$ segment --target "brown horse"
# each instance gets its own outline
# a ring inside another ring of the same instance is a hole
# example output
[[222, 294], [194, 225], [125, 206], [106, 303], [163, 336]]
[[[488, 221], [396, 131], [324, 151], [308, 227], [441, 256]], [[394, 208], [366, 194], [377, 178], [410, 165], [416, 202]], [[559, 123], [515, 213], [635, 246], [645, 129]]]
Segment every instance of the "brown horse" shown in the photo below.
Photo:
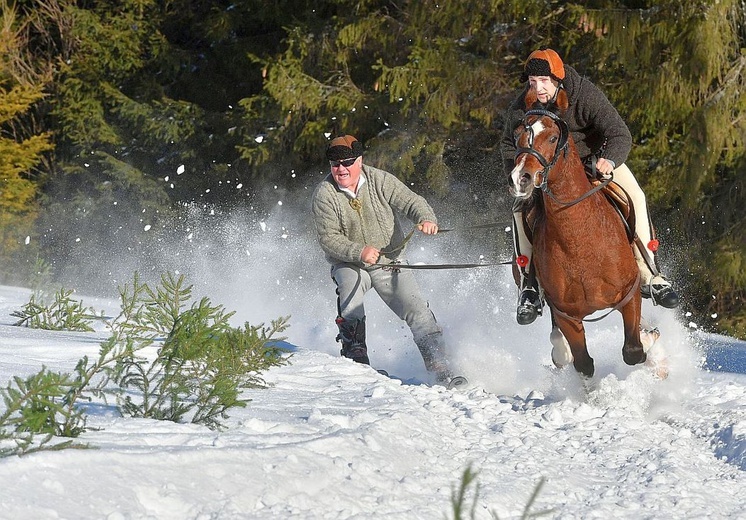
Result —
[[601, 186], [592, 187], [566, 123], [554, 113], [543, 110], [529, 110], [515, 131], [516, 152], [515, 166], [510, 175], [511, 191], [515, 197], [533, 205], [526, 222], [533, 237], [533, 264], [551, 313], [552, 324], [553, 362], [560, 367], [572, 361], [576, 370], [587, 377], [594, 375], [594, 362], [587, 350], [584, 323], [584, 318], [603, 309], [619, 310], [623, 316], [624, 330], [623, 360], [630, 365], [642, 363], [647, 359], [640, 332], [641, 313], [640, 274], [624, 222], [600, 190]]

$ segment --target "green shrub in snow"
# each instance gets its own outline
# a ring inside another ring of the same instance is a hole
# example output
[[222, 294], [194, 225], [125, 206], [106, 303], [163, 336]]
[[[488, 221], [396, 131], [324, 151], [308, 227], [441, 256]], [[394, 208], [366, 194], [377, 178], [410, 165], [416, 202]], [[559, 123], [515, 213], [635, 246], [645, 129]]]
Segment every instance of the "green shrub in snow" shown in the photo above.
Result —
[[[261, 372], [287, 362], [283, 350], [275, 346], [282, 338], [276, 336], [288, 327], [288, 318], [277, 319], [269, 325], [233, 327], [228, 322], [234, 313], [226, 313], [222, 306], [214, 306], [207, 297], [192, 303], [192, 287], [186, 285], [183, 276], [176, 277], [170, 273], [162, 276], [160, 284], [152, 288], [135, 274], [133, 283], [120, 288], [121, 308], [119, 315], [104, 322], [112, 334], [101, 344], [96, 359], [85, 356], [79, 360], [72, 374], [55, 373], [45, 369], [25, 379], [16, 376], [0, 393], [5, 407], [0, 417], [0, 457], [45, 449], [57, 449], [74, 446], [71, 441], [53, 442], [58, 437], [75, 438], [86, 429], [84, 403], [97, 399], [104, 402], [113, 396], [122, 415], [207, 425], [213, 429], [221, 428], [230, 408], [246, 406], [248, 400], [241, 397], [243, 389], [267, 387]], [[51, 309], [38, 305], [34, 299], [24, 309], [25, 325], [34, 326], [39, 323], [80, 323], [78, 319], [52, 320], [58, 314], [52, 309], [73, 309], [79, 318], [91, 312], [69, 298], [70, 292], [61, 290]]]

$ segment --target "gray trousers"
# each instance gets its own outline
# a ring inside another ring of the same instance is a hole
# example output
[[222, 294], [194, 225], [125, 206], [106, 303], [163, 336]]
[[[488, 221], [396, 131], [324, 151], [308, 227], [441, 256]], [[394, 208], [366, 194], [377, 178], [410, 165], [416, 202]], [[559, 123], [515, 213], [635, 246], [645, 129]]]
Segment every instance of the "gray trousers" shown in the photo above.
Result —
[[364, 296], [372, 287], [383, 301], [398, 317], [406, 322], [412, 332], [414, 341], [419, 345], [426, 336], [442, 332], [427, 302], [422, 295], [413, 273], [404, 269], [397, 271], [378, 269], [368, 271], [352, 264], [342, 264], [332, 265], [331, 274], [337, 286], [339, 316], [347, 320], [362, 319], [365, 315]]

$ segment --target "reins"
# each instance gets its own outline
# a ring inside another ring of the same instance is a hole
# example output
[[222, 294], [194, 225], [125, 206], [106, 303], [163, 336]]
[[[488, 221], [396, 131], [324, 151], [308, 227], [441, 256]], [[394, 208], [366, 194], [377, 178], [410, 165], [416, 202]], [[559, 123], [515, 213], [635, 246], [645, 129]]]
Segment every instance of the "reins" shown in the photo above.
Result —
[[401, 243], [397, 246], [388, 250], [380, 250], [380, 254], [390, 254], [401, 250], [405, 247], [408, 242], [412, 237], [417, 227], [415, 226], [404, 238]]
[[[554, 194], [548, 184], [548, 179], [552, 169], [556, 164], [561, 154], [567, 155], [569, 146], [569, 130], [566, 122], [553, 112], [545, 110], [537, 109], [527, 111], [524, 116], [523, 123], [524, 130], [529, 133], [529, 138], [528, 147], [517, 147], [515, 157], [525, 154], [531, 155], [537, 159], [544, 168], [539, 172], [542, 178], [541, 183], [537, 185], [534, 179], [534, 185], [543, 191], [555, 202], [560, 205], [568, 207], [576, 204], [589, 197], [609, 185], [613, 179], [613, 174], [607, 177], [604, 177], [600, 184], [596, 185], [579, 197], [570, 201], [561, 201]], [[557, 125], [560, 131], [560, 136], [551, 161], [547, 161], [547, 159], [533, 147], [533, 139], [534, 135], [533, 130], [527, 122], [527, 118], [534, 115], [550, 117]]]
[[548, 186], [542, 189], [552, 200], [561, 205], [567, 207], [573, 206], [609, 185], [613, 179], [613, 173], [608, 176], [604, 176], [603, 180], [597, 185], [592, 188], [579, 197], [569, 202], [561, 201], [556, 197]]
[[389, 269], [396, 270], [400, 269], [423, 270], [465, 269], [471, 268], [497, 266], [504, 265], [509, 265], [513, 263], [513, 259], [507, 261], [492, 263], [471, 263], [449, 264], [402, 264], [396, 263], [382, 264], [378, 263], [369, 265], [374, 269]]

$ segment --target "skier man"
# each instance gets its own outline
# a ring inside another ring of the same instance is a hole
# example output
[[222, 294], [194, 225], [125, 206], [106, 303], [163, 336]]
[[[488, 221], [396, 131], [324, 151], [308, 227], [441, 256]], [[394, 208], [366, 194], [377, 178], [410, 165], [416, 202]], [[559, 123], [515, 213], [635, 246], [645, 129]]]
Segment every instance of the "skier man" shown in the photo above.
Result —
[[350, 134], [331, 139], [326, 150], [331, 172], [316, 187], [312, 201], [312, 211], [319, 243], [331, 267], [331, 275], [336, 285], [338, 314], [336, 321], [339, 331], [337, 339], [342, 344], [341, 355], [359, 363], [370, 364], [366, 341], [366, 317], [363, 298], [369, 289], [374, 289], [390, 309], [409, 326], [426, 368], [439, 383], [448, 384], [453, 376], [448, 364], [442, 331], [421, 292], [412, 271], [396, 268], [405, 238], [396, 214], [403, 214], [425, 235], [435, 235], [438, 231], [437, 220], [433, 210], [426, 200], [412, 191], [393, 174], [363, 163], [363, 144]]

